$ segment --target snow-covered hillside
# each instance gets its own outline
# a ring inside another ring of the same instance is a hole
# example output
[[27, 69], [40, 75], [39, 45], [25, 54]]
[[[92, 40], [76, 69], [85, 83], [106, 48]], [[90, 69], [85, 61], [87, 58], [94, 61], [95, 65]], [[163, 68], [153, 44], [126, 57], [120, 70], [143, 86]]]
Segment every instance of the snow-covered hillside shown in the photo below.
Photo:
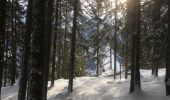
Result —
[[[150, 75], [151, 71], [149, 70], [141, 70], [141, 74], [142, 90], [132, 94], [129, 94], [129, 89], [130, 83], [129, 85], [129, 80], [125, 80], [123, 77], [122, 80], [113, 80], [113, 77], [107, 77], [102, 75], [98, 77], [79, 77], [74, 80], [74, 91], [72, 94], [68, 94], [67, 91], [68, 80], [61, 79], [56, 81], [55, 82], [55, 86], [51, 88], [49, 86], [48, 93], [48, 100], [170, 100], [170, 97], [166, 97], [165, 95], [165, 91], [164, 80], [165, 69], [160, 69], [159, 72], [159, 78], [156, 78]], [[17, 100], [17, 96], [18, 86], [13, 86], [15, 87], [8, 87], [2, 88], [2, 100]]]

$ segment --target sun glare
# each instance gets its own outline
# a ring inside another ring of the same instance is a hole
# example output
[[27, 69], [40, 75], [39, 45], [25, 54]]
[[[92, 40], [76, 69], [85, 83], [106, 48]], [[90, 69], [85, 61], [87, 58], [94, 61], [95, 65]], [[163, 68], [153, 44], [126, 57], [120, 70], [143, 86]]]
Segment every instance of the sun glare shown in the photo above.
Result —
[[[118, 0], [117, 1], [118, 4], [121, 4], [126, 3], [127, 0]], [[112, 3], [113, 9], [115, 5], [115, 2], [116, 0], [108, 0]]]
[[120, 0], [121, 3], [124, 3], [128, 0]]

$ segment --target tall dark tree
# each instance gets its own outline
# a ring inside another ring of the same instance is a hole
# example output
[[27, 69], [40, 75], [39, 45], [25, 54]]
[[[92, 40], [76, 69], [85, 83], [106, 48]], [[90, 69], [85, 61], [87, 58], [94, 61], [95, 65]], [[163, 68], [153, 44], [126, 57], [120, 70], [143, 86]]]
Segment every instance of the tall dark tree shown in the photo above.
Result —
[[130, 93], [134, 92], [136, 88], [141, 89], [140, 76], [140, 58], [139, 60], [140, 56], [140, 0], [133, 0], [131, 1], [132, 9], [132, 13], [130, 21], [132, 22], [130, 22], [132, 26], [131, 31], [132, 29], [131, 33], [132, 31], [131, 35], [132, 33], [132, 50], [131, 54], [132, 52], [131, 58], [132, 56], [131, 61], [132, 59], [131, 66], [131, 80], [130, 89]]
[[158, 71], [160, 56], [159, 58], [160, 54], [160, 50], [161, 52], [159, 45], [160, 40], [161, 42], [160, 37], [160, 25], [161, 21], [160, 23], [161, 19], [161, 0], [155, 0], [154, 3], [154, 8], [153, 12], [155, 12], [155, 13], [152, 20], [153, 24], [153, 27], [154, 31], [152, 31], [156, 34], [153, 35], [153, 39], [151, 39], [153, 42], [153, 47], [152, 45], [153, 51], [151, 48], [152, 52], [152, 74], [157, 77], [158, 77]]
[[67, 72], [66, 74], [65, 72], [67, 69], [68, 56], [67, 55], [67, 48], [68, 42], [67, 44], [67, 39], [68, 35], [67, 37], [68, 33], [68, 27], [69, 21], [68, 23], [69, 19], [68, 21], [68, 14], [69, 16], [68, 12], [69, 8], [68, 7], [68, 2], [66, 2], [65, 5], [65, 15], [64, 13], [65, 17], [65, 23], [64, 21], [65, 25], [65, 29], [63, 30], [65, 30], [64, 37], [64, 42], [63, 46], [64, 44], [63, 49], [63, 64], [62, 77], [64, 78], [68, 78]]
[[70, 68], [69, 79], [68, 92], [73, 92], [73, 86], [74, 72], [75, 58], [75, 51], [76, 37], [77, 23], [78, 9], [77, 10], [78, 6], [78, 0], [74, 0], [74, 7], [73, 5], [74, 9], [73, 7], [74, 11], [73, 26], [72, 30], [71, 47], [70, 58], [71, 56], [70, 61]]
[[57, 67], [57, 79], [60, 79], [61, 77], [61, 73], [62, 59], [62, 50], [61, 52], [62, 48], [62, 40], [63, 36], [62, 29], [62, 23], [61, 25], [62, 21], [62, 0], [59, 0], [58, 9], [59, 7], [58, 12], [58, 24], [59, 22], [58, 26], [58, 30], [57, 39], [58, 44], [57, 48], [58, 46], [57, 51], [57, 56], [58, 54], [57, 58], [58, 56]]
[[97, 36], [96, 40], [96, 44], [97, 42], [96, 47], [96, 57], [97, 55], [96, 60], [96, 74], [99, 75], [99, 62], [100, 64], [99, 57], [99, 50], [100, 52], [99, 45], [100, 44], [99, 37], [100, 39], [99, 34], [99, 25], [100, 27], [99, 22], [99, 13], [100, 1], [99, 0], [95, 1], [97, 2], [97, 12], [96, 16], [97, 20], [96, 18], [97, 23], [96, 27], [97, 27], [96, 33], [97, 31], [97, 35], [96, 38]]
[[51, 47], [52, 42], [51, 44], [52, 36], [52, 28], [53, 14], [53, 10], [54, 0], [48, 0], [46, 1], [47, 3], [46, 7], [47, 6], [46, 10], [47, 8], [46, 13], [46, 27], [45, 25], [46, 33], [47, 33], [46, 36], [47, 37], [46, 40], [45, 44], [46, 46], [46, 57], [47, 59], [45, 63], [46, 64], [44, 68], [44, 81], [43, 96], [43, 100], [47, 100], [47, 93], [48, 79], [49, 75], [50, 61]]
[[110, 71], [112, 68], [112, 39], [110, 39]]
[[4, 63], [4, 55], [5, 45], [4, 47], [5, 41], [5, 32], [6, 18], [6, 0], [1, 0], [0, 3], [0, 100], [1, 100], [1, 92], [2, 82], [2, 78]]
[[116, 63], [117, 56], [116, 58], [117, 54], [117, 0], [115, 0], [115, 16], [114, 14], [115, 20], [115, 26], [114, 39], [114, 79], [116, 79], [116, 73], [117, 61]]
[[31, 56], [30, 60], [31, 60], [30, 68], [30, 72], [29, 77], [30, 75], [28, 90], [28, 96], [27, 100], [43, 100], [43, 85], [44, 78], [45, 78], [43, 74], [44, 74], [44, 67], [46, 67], [46, 62], [45, 64], [46, 56], [43, 55], [46, 54], [45, 50], [47, 46], [45, 45], [46, 39], [45, 24], [45, 16], [46, 0], [33, 0], [33, 19], [32, 23], [33, 27], [32, 32], [31, 52]]
[[[128, 39], [128, 30], [126, 28], [126, 33], [127, 31], [126, 36], [125, 50], [125, 79], [129, 78], [128, 77], [128, 42], [127, 44], [128, 40], [127, 37]], [[127, 26], [126, 25], [126, 27], [127, 27]]]
[[18, 1], [12, 0], [11, 3], [12, 3], [11, 6], [11, 27], [12, 41], [12, 57], [11, 72], [11, 86], [14, 85], [16, 76], [16, 7], [15, 9], [16, 3]]
[[55, 16], [56, 16], [55, 21], [55, 29], [54, 27], [55, 31], [53, 37], [53, 41], [52, 54], [52, 62], [51, 75], [51, 86], [54, 86], [55, 75], [56, 61], [56, 55], [57, 51], [56, 53], [57, 45], [56, 46], [57, 39], [58, 25], [58, 6], [59, 0], [56, 1], [56, 5]]
[[33, 4], [33, 0], [29, 0], [27, 8], [27, 14], [26, 19], [27, 17], [26, 22], [26, 33], [24, 39], [24, 50], [23, 63], [21, 67], [21, 76], [19, 85], [18, 100], [25, 100], [26, 94], [27, 85], [28, 75], [29, 60], [30, 54], [30, 43], [31, 39], [32, 27], [32, 12]]
[[[168, 9], [168, 29], [167, 42], [167, 52], [166, 65], [166, 75], [165, 79], [166, 93], [168, 95], [170, 95], [170, 10]], [[168, 0], [168, 7], [169, 9], [170, 7], [170, 0]]]
[[125, 46], [125, 79], [129, 78], [128, 77], [128, 48], [129, 50], [128, 45], [128, 36], [130, 35], [127, 35], [131, 33], [131, 28], [130, 30], [131, 26], [130, 28], [130, 23], [131, 9], [130, 2], [131, 1], [127, 0], [126, 5], [127, 8], [126, 13], [126, 25], [125, 29], [126, 33], [125, 40], [126, 41]]

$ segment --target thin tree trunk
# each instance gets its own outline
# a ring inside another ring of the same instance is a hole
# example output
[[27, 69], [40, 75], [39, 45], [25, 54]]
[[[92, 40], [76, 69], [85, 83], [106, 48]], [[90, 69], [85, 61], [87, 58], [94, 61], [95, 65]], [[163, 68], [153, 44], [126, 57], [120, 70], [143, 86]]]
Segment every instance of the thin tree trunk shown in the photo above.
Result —
[[[125, 61], [126, 59], [125, 64], [125, 79], [129, 78], [128, 77], [128, 52], [127, 41], [126, 39], [126, 43], [125, 46], [126, 44], [125, 49], [126, 47], [125, 56]], [[126, 38], [127, 38], [127, 37], [126, 36]]]
[[6, 25], [5, 27], [6, 21], [6, 0], [1, 0], [0, 3], [0, 34], [1, 32], [0, 37], [0, 100], [1, 100], [1, 94], [2, 80], [2, 76], [4, 64], [4, 56], [5, 44], [4, 46], [5, 40], [5, 29]]
[[99, 75], [99, 43], [100, 45], [99, 40], [99, 25], [100, 27], [99, 22], [99, 17], [98, 19], [99, 15], [99, 2], [100, 4], [99, 0], [97, 0], [97, 17], [96, 15], [97, 21], [97, 26], [96, 24], [97, 30], [97, 37], [96, 35], [97, 39], [96, 37], [97, 41], [96, 39], [97, 43], [96, 46], [97, 44], [96, 49], [97, 49], [96, 52], [97, 56], [96, 61], [96, 74]]
[[57, 71], [57, 79], [60, 79], [61, 77], [61, 73], [62, 59], [62, 54], [61, 56], [62, 52], [62, 38], [63, 36], [61, 32], [62, 28], [62, 24], [61, 26], [62, 20], [61, 22], [62, 18], [62, 14], [61, 16], [62, 12], [62, 8], [61, 4], [62, 4], [61, 0], [59, 0], [59, 21], [58, 19], [59, 23], [58, 27], [59, 25], [58, 32], [58, 36], [57, 34], [58, 42], [58, 58]]
[[15, 40], [16, 36], [15, 38], [16, 34], [16, 33], [14, 25], [16, 25], [15, 21], [13, 20], [16, 20], [15, 16], [15, 12], [14, 5], [14, 3], [15, 5], [14, 0], [12, 0], [12, 4], [11, 8], [12, 12], [11, 10], [11, 17], [12, 15], [11, 19], [11, 23], [12, 37], [12, 62], [11, 69], [12, 67], [11, 72], [11, 86], [13, 86], [15, 82], [16, 68], [16, 38]]
[[70, 61], [70, 66], [69, 81], [68, 92], [73, 92], [73, 85], [74, 71], [75, 57], [75, 51], [76, 37], [77, 22], [78, 11], [77, 6], [78, 8], [78, 0], [74, 0], [74, 14], [73, 23], [72, 34], [71, 47], [70, 58], [71, 56]]
[[51, 78], [51, 86], [54, 86], [55, 75], [56, 61], [56, 55], [57, 51], [56, 53], [57, 45], [56, 44], [57, 40], [58, 26], [58, 6], [59, 0], [57, 0], [56, 3], [56, 17], [55, 22], [56, 26], [55, 24], [55, 30], [53, 39], [53, 43], [52, 56], [52, 65]]
[[112, 41], [110, 39], [110, 71], [112, 68]]
[[67, 69], [66, 70], [67, 64], [67, 35], [68, 21], [68, 6], [67, 8], [68, 2], [66, 2], [65, 13], [65, 18], [66, 16], [65, 21], [65, 29], [64, 40], [64, 44], [63, 57], [63, 69], [62, 74], [63, 72], [63, 78], [65, 78], [66, 80], [67, 76], [65, 72]]
[[[8, 57], [8, 51], [9, 51], [9, 48], [8, 47], [9, 47], [9, 31], [8, 28], [9, 26], [8, 25], [6, 27], [7, 30], [6, 30], [6, 36], [5, 39], [6, 39], [6, 43], [5, 44], [6, 47], [5, 48], [6, 55], [5, 56], [6, 56], [6, 60], [5, 59], [4, 86], [6, 86], [7, 85], [8, 67], [10, 66], [8, 65], [9, 57]], [[6, 1], [6, 5], [5, 6], [6, 6], [6, 15], [7, 15], [7, 12], [9, 12], [8, 6], [9, 6], [6, 0], [5, 0]], [[7, 18], [6, 18], [6, 21], [7, 21]], [[6, 16], [7, 17], [7, 16]]]
[[122, 71], [121, 73], [122, 69], [122, 65], [120, 63], [120, 81], [121, 79], [121, 75]]
[[[4, 43], [5, 45], [5, 55], [6, 53], [5, 58], [5, 65], [4, 68], [5, 66], [4, 72], [5, 70], [4, 75], [4, 86], [6, 86], [7, 82], [7, 71], [8, 67], [7, 69], [8, 65], [8, 51], [9, 39], [8, 40], [9, 36], [9, 31], [7, 29], [5, 39], [6, 43]], [[6, 6], [7, 6], [7, 5], [6, 4]]]
[[158, 31], [157, 31], [160, 27], [158, 26], [160, 26], [161, 14], [161, 0], [155, 0], [154, 3], [154, 11], [157, 12], [155, 16], [154, 14], [153, 21], [153, 26], [154, 30], [157, 30], [153, 32], [155, 32], [156, 33], [153, 40], [154, 41], [153, 44], [154, 42], [153, 47], [152, 64], [152, 74], [157, 77], [158, 77], [158, 73], [159, 59], [160, 59], [159, 56], [160, 49], [159, 48], [159, 43], [160, 39], [158, 35], [161, 33]]
[[65, 78], [67, 78], [66, 72], [65, 74], [67, 62], [67, 54], [66, 56], [67, 49], [66, 51], [67, 47], [67, 39], [66, 41], [67, 37], [67, 30], [68, 26], [67, 28], [68, 24], [68, 17], [67, 19], [68, 15], [67, 7], [67, 3], [66, 1], [65, 6], [66, 6], [64, 10], [65, 10], [65, 23], [64, 21], [65, 25], [65, 30], [64, 37], [63, 42], [64, 40], [63, 47], [63, 53], [62, 51], [63, 60], [62, 73], [61, 73], [63, 78], [67, 79]]
[[52, 19], [53, 15], [53, 10], [54, 0], [48, 0], [47, 3], [47, 8], [46, 12], [47, 10], [46, 16], [47, 14], [46, 27], [46, 33], [47, 31], [46, 38], [47, 36], [46, 43], [46, 47], [47, 45], [46, 50], [47, 54], [46, 52], [46, 57], [47, 59], [45, 63], [46, 63], [44, 70], [44, 78], [45, 76], [44, 81], [44, 86], [43, 93], [44, 91], [43, 97], [44, 95], [43, 100], [47, 100], [47, 88], [48, 82], [49, 70], [50, 60], [51, 50], [51, 46], [52, 42], [51, 44], [52, 36], [52, 25], [53, 17]]
[[116, 69], [117, 65], [116, 59], [117, 57], [116, 58], [117, 55], [117, 0], [115, 0], [115, 27], [114, 40], [114, 79], [116, 79], [116, 73], [117, 67]]
[[24, 52], [23, 59], [23, 63], [21, 67], [21, 75], [19, 87], [18, 98], [18, 100], [25, 100], [26, 96], [27, 83], [28, 79], [28, 69], [29, 65], [30, 49], [30, 44], [32, 29], [32, 19], [33, 21], [32, 16], [32, 12], [33, 0], [29, 0], [28, 3], [27, 14], [26, 19], [27, 17], [26, 22], [26, 33], [24, 39]]
[[[99, 36], [97, 36], [97, 55], [96, 68], [96, 74], [99, 75]], [[98, 29], [100, 28], [97, 28], [97, 33], [99, 33]]]
[[[165, 81], [166, 91], [166, 95], [168, 95], [169, 97], [170, 93], [170, 10], [168, 9], [168, 29], [167, 42], [167, 52], [166, 65], [166, 72]], [[170, 1], [168, 0], [168, 7], [169, 9], [170, 7]]]
[[131, 22], [130, 24], [131, 12], [132, 12], [131, 9], [130, 2], [131, 4], [130, 0], [128, 0], [127, 3], [127, 14], [126, 21], [127, 19], [126, 24], [126, 39], [125, 50], [126, 48], [125, 55], [126, 58], [124, 59], [126, 60], [125, 65], [125, 79], [129, 78], [128, 77], [128, 68], [129, 70], [128, 61], [128, 40], [129, 42], [128, 38], [128, 34], [131, 34], [131, 26], [130, 28]]

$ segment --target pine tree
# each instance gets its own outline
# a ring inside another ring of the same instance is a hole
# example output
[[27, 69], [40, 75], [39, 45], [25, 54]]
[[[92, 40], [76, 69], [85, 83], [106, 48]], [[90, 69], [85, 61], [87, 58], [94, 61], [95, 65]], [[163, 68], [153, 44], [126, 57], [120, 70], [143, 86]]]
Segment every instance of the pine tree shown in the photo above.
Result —
[[100, 45], [99, 36], [99, 25], [100, 27], [99, 23], [100, 25], [99, 20], [99, 11], [100, 1], [99, 0], [95, 1], [97, 2], [97, 6], [96, 10], [97, 8], [96, 14], [97, 12], [96, 16], [97, 20], [96, 18], [97, 24], [96, 26], [97, 28], [96, 32], [97, 30], [97, 34], [96, 38], [97, 36], [96, 41], [97, 41], [96, 44], [97, 42], [96, 47], [96, 56], [97, 54], [96, 61], [96, 74], [99, 75], [99, 62], [100, 64], [99, 57], [99, 50], [100, 52], [99, 43]]
[[159, 52], [160, 50], [159, 47], [160, 49], [159, 44], [160, 39], [159, 37], [160, 33], [159, 29], [160, 30], [161, 13], [161, 0], [155, 0], [154, 3], [154, 11], [155, 13], [153, 17], [153, 27], [154, 31], [152, 31], [156, 34], [153, 35], [153, 45], [152, 49], [153, 47], [152, 60], [152, 74], [157, 77], [158, 77], [158, 72], [159, 62], [160, 58], [159, 57], [160, 53]]
[[28, 99], [26, 100], [43, 100], [43, 90], [44, 86], [43, 82], [45, 77], [44, 76], [44, 69], [46, 66], [45, 59], [46, 61], [46, 56], [43, 55], [46, 54], [45, 49], [46, 49], [46, 45], [45, 44], [46, 40], [45, 25], [45, 15], [46, 1], [44, 0], [33, 0], [33, 16], [32, 26], [33, 24], [32, 35], [31, 52], [31, 56], [30, 61], [31, 59], [30, 70], [29, 78], [28, 95]]
[[73, 2], [74, 6], [74, 16], [73, 21], [72, 36], [71, 43], [71, 47], [70, 58], [71, 56], [70, 61], [70, 68], [69, 79], [68, 92], [73, 92], [73, 86], [74, 72], [75, 58], [75, 47], [76, 37], [77, 23], [78, 9], [77, 10], [78, 4], [78, 0], [74, 0], [74, 4]]
[[13, 0], [10, 2], [12, 3], [11, 6], [11, 27], [12, 41], [12, 57], [11, 72], [11, 86], [15, 84], [16, 74], [16, 10], [15, 5], [16, 7], [16, 2], [17, 1]]
[[57, 51], [56, 53], [57, 45], [56, 44], [57, 40], [58, 26], [58, 6], [59, 0], [56, 1], [56, 6], [55, 15], [56, 13], [55, 18], [56, 16], [55, 21], [55, 30], [54, 28], [55, 31], [53, 37], [53, 41], [52, 54], [52, 62], [51, 75], [51, 86], [54, 86], [55, 75], [56, 61], [56, 55]]
[[67, 45], [68, 45], [67, 41], [68, 35], [67, 37], [68, 33], [68, 22], [69, 24], [68, 20], [69, 22], [68, 18], [68, 14], [69, 16], [68, 11], [68, 2], [65, 2], [65, 23], [64, 21], [65, 25], [65, 29], [63, 30], [65, 30], [64, 35], [64, 40], [63, 53], [63, 67], [62, 74], [63, 78], [67, 79], [68, 77], [67, 73], [64, 72], [67, 70], [68, 70], [67, 65], [68, 60], [67, 51]]
[[33, 21], [32, 16], [33, 0], [29, 0], [27, 8], [27, 14], [26, 19], [27, 17], [26, 22], [26, 33], [24, 39], [24, 50], [23, 63], [21, 67], [21, 76], [19, 85], [18, 100], [25, 100], [26, 94], [27, 85], [28, 77], [28, 69], [29, 65], [30, 49], [31, 34], [32, 32], [32, 19]]
[[110, 39], [110, 71], [112, 68], [112, 39]]
[[134, 92], [136, 88], [141, 89], [140, 78], [140, 70], [139, 72], [140, 66], [140, 61], [139, 57], [140, 51], [140, 0], [134, 0], [130, 3], [134, 3], [130, 5], [132, 5], [132, 13], [130, 22], [132, 25], [131, 32], [132, 30], [132, 50], [131, 54], [132, 52], [131, 58], [132, 56], [131, 61], [132, 59], [131, 66], [131, 80], [130, 89], [130, 93]]
[[5, 41], [5, 31], [6, 33], [5, 29], [6, 25], [5, 27], [6, 23], [6, 0], [1, 0], [0, 3], [0, 100], [1, 100], [1, 93], [2, 81], [2, 77], [4, 65], [4, 55], [5, 45], [4, 47]]
[[116, 71], [117, 67], [116, 69], [117, 65], [117, 61], [116, 63], [117, 56], [116, 58], [117, 54], [117, 0], [115, 0], [115, 14], [114, 12], [115, 16], [114, 14], [115, 18], [115, 27], [114, 40], [114, 79], [116, 79]]
[[[168, 33], [167, 38], [167, 51], [166, 64], [166, 74], [165, 81], [166, 91], [166, 95], [170, 95], [170, 27], [169, 29], [170, 25], [170, 11], [168, 8], [168, 32], [167, 35]], [[168, 0], [168, 7], [169, 9], [170, 7], [170, 1]]]
[[47, 60], [45, 62], [46, 66], [45, 64], [44, 71], [44, 81], [43, 96], [43, 100], [47, 100], [47, 93], [48, 79], [49, 75], [50, 61], [51, 48], [52, 42], [51, 44], [52, 38], [52, 28], [53, 14], [53, 10], [54, 0], [47, 0], [49, 1], [45, 1], [47, 2], [46, 13], [46, 27], [45, 25], [46, 33], [47, 33], [46, 36], [47, 37], [46, 40], [45, 44], [46, 48], [46, 55], [43, 56], [46, 56]]
[[131, 9], [130, 2], [131, 1], [127, 0], [126, 5], [127, 9], [126, 10], [126, 20], [125, 18], [126, 22], [125, 31], [126, 32], [125, 39], [125, 43], [126, 41], [125, 46], [125, 79], [129, 78], [128, 77], [128, 72], [129, 68], [128, 63], [128, 48], [129, 50], [128, 45], [128, 39], [129, 35], [127, 35], [131, 33], [131, 31], [130, 27], [131, 29], [130, 24], [130, 20], [129, 20], [131, 16]]
[[[125, 79], [129, 78], [128, 77], [128, 38], [127, 40], [128, 36], [128, 30], [126, 28], [126, 33], [127, 31], [126, 36], [125, 50]], [[126, 27], [127, 27], [127, 26], [126, 25]]]
[[60, 0], [59, 1], [58, 7], [59, 5], [58, 14], [58, 24], [59, 22], [58, 26], [58, 30], [57, 39], [58, 45], [57, 52], [58, 50], [57, 54], [58, 56], [57, 67], [57, 79], [60, 79], [61, 77], [61, 73], [62, 59], [62, 40], [63, 36], [62, 29], [62, 1]]

